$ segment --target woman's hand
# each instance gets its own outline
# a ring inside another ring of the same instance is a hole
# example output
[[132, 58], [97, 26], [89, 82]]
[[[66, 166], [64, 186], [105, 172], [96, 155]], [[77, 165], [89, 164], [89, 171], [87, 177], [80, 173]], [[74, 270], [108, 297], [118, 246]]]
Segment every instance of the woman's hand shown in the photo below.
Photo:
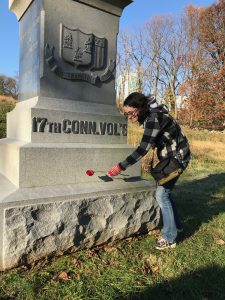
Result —
[[107, 175], [111, 177], [116, 176], [121, 173], [122, 170], [119, 164], [116, 164], [113, 168], [107, 171]]

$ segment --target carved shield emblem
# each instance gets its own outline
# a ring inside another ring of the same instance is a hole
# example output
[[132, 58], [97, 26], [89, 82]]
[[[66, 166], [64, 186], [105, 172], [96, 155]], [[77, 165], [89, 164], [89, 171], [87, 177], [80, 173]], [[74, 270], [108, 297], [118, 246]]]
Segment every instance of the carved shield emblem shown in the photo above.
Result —
[[71, 29], [61, 24], [60, 37], [60, 53], [62, 60], [75, 67], [74, 68], [71, 73], [71, 67], [61, 63], [54, 55], [55, 46], [50, 46], [47, 42], [45, 46], [45, 60], [51, 71], [61, 78], [68, 80], [79, 81], [85, 81], [95, 85], [100, 82], [106, 82], [112, 78], [116, 63], [115, 59], [109, 58], [107, 52], [108, 42], [106, 38], [101, 38], [96, 36], [92, 33], [87, 34], [78, 29]]
[[105, 64], [106, 39], [97, 37], [93, 34], [87, 34], [78, 29], [72, 29], [65, 27], [67, 26], [62, 25], [62, 31], [61, 38], [62, 36], [61, 45], [61, 54], [63, 59], [67, 62], [74, 65], [77, 68], [87, 68], [93, 70], [101, 69], [104, 68]]

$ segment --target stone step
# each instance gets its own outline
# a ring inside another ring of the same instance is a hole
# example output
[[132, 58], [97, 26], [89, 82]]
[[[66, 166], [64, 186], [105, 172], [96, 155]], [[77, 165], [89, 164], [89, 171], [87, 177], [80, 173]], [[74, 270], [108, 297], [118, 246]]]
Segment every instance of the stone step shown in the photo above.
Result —
[[160, 216], [159, 212], [159, 208], [154, 198], [155, 184], [138, 178], [129, 177], [126, 182], [120, 177], [110, 182], [105, 182], [101, 181], [97, 182], [51, 186], [31, 188], [17, 188], [10, 183], [5, 177], [0, 174], [0, 218], [1, 222], [0, 231], [0, 240], [4, 242], [0, 244], [0, 270], [4, 270], [10, 268], [15, 267], [24, 263], [31, 263], [52, 254], [58, 255], [83, 249], [97, 246], [137, 234], [146, 233], [158, 226]]
[[[104, 175], [106, 171], [112, 167], [117, 163], [123, 160], [134, 150], [132, 146], [121, 144], [99, 144], [77, 143], [29, 143], [7, 138], [0, 141], [0, 172], [9, 179], [12, 183], [18, 187], [32, 187], [53, 185], [91, 182], [96, 181], [96, 176], [86, 176], [86, 170], [91, 169], [95, 171], [101, 171], [100, 175]], [[140, 176], [140, 163], [137, 163], [131, 167], [126, 171], [122, 173], [126, 175], [135, 176]]]

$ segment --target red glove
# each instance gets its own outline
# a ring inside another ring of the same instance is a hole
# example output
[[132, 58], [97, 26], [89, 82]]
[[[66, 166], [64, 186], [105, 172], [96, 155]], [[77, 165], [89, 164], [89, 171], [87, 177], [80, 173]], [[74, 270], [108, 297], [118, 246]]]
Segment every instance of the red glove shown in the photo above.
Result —
[[119, 164], [116, 164], [113, 168], [107, 171], [107, 175], [113, 177], [113, 176], [117, 176], [122, 170], [122, 169]]

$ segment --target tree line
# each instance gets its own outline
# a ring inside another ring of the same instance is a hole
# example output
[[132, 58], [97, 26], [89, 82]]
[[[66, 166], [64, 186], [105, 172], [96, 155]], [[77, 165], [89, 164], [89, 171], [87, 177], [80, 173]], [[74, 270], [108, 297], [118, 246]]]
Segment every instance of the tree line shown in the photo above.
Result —
[[2, 96], [6, 96], [11, 97], [15, 99], [17, 99], [18, 95], [18, 81], [16, 77], [15, 78], [9, 77], [5, 75], [0, 75], [0, 95]]
[[180, 17], [168, 16], [154, 16], [140, 28], [133, 33], [121, 33], [119, 39], [117, 71], [118, 93], [118, 102], [123, 101], [124, 92], [122, 83], [135, 75], [136, 80], [134, 90], [153, 95], [159, 99], [169, 107], [171, 113], [185, 125], [192, 127], [220, 130], [225, 129], [225, 9], [225, 0], [219, 0], [214, 4], [206, 8], [188, 5]]

